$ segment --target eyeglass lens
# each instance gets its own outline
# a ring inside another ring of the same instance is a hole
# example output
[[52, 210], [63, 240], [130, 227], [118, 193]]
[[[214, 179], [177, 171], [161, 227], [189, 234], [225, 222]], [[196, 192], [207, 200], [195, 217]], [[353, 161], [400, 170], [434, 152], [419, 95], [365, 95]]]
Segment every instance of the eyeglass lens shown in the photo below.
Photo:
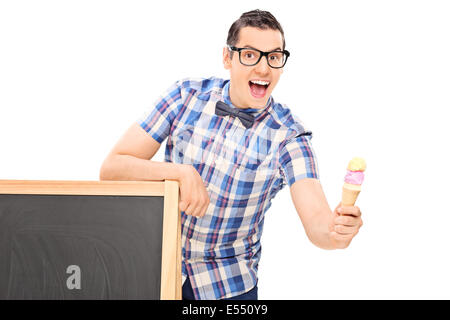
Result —
[[[257, 63], [260, 58], [261, 53], [255, 50], [249, 49], [245, 49], [240, 52], [240, 56], [241, 62], [242, 63], [246, 65], [253, 65]], [[285, 54], [282, 52], [273, 52], [268, 55], [267, 59], [270, 66], [277, 68], [278, 67], [282, 67], [284, 64], [286, 57], [285, 59]]]

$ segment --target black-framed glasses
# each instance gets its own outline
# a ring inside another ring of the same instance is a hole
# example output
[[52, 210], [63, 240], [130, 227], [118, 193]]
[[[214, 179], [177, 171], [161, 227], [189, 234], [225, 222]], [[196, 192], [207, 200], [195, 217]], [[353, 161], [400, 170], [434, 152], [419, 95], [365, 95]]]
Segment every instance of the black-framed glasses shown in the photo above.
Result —
[[227, 46], [230, 50], [239, 52], [239, 57], [240, 63], [246, 66], [253, 66], [259, 63], [259, 62], [264, 55], [269, 66], [276, 69], [284, 67], [290, 54], [288, 50], [276, 50], [269, 52], [260, 51], [260, 50], [252, 48], [239, 48], [232, 46]]

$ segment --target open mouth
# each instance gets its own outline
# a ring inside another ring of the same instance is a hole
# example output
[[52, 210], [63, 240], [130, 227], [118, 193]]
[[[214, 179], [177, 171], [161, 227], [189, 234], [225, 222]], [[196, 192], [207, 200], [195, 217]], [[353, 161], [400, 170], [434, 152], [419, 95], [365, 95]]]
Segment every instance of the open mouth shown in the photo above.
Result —
[[250, 80], [249, 82], [250, 92], [253, 97], [258, 99], [263, 98], [266, 94], [268, 88], [270, 84], [270, 82], [268, 81], [254, 80]]

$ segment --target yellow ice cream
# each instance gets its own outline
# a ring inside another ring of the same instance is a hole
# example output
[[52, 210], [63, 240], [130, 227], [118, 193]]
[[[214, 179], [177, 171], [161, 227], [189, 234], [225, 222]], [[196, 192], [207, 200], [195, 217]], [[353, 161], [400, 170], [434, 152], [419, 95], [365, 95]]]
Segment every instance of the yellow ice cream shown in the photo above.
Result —
[[366, 167], [366, 163], [364, 159], [363, 158], [355, 157], [349, 162], [347, 169], [347, 170], [354, 171], [365, 171]]

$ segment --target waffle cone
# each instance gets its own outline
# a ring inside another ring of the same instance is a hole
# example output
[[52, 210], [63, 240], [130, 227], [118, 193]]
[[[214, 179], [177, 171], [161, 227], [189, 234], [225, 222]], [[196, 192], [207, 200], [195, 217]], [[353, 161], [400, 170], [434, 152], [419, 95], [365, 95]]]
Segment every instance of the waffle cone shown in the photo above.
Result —
[[342, 194], [342, 202], [341, 202], [343, 206], [352, 206], [354, 205], [359, 194], [361, 190], [361, 185], [357, 185], [346, 183], [344, 183]]

